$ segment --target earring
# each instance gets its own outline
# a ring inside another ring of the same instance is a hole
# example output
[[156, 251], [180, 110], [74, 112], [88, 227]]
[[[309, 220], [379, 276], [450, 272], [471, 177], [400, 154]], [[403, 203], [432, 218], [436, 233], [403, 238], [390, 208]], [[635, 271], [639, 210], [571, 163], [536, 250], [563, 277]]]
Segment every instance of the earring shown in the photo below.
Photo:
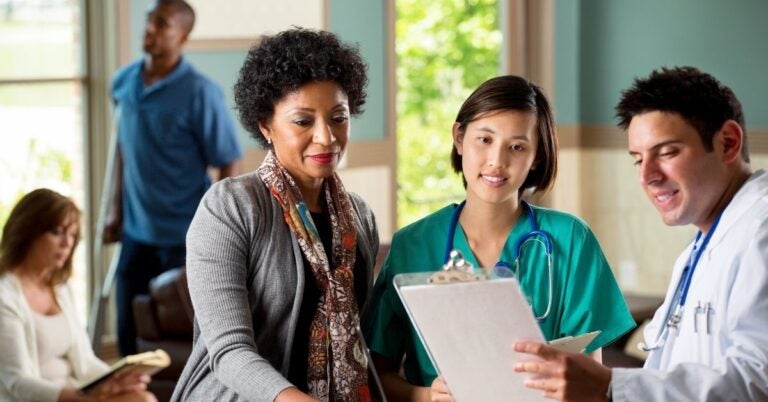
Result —
[[267, 141], [268, 145], [271, 145], [272, 141], [270, 137], [267, 137]]

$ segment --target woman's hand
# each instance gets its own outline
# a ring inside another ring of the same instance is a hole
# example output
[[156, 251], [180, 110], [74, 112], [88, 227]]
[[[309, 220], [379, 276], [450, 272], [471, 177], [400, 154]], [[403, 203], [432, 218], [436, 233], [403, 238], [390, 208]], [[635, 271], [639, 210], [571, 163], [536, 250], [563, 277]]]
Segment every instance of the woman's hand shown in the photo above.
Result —
[[437, 377], [433, 382], [430, 388], [430, 402], [455, 402], [447, 386], [442, 377]]
[[317, 402], [317, 400], [302, 392], [294, 387], [289, 387], [280, 392], [274, 400], [274, 402]]
[[137, 373], [132, 373], [124, 375], [115, 375], [98, 385], [91, 394], [101, 397], [106, 397], [130, 392], [146, 390], [148, 384], [151, 380], [149, 375]]

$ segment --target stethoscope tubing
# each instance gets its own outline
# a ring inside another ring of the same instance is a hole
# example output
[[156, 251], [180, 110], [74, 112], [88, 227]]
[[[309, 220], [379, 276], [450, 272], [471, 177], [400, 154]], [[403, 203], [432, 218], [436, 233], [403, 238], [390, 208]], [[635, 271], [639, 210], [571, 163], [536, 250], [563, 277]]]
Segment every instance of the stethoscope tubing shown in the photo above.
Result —
[[[521, 203], [531, 223], [532, 230], [522, 236], [517, 240], [513, 249], [514, 255], [514, 274], [519, 278], [519, 274], [521, 251], [525, 242], [534, 239], [541, 241], [544, 244], [547, 261], [548, 279], [548, 301], [545, 313], [540, 316], [537, 316], [534, 309], [534, 316], [540, 321], [545, 319], [550, 315], [553, 299], [553, 270], [552, 266], [553, 262], [553, 242], [551, 236], [546, 232], [540, 229], [536, 221], [534, 211], [530, 204], [521, 199]], [[450, 258], [450, 253], [453, 248], [453, 241], [458, 224], [459, 217], [466, 203], [466, 199], [454, 207], [449, 224], [444, 256], [444, 264], [448, 262]], [[494, 265], [498, 267], [511, 268], [507, 262], [500, 260]]]

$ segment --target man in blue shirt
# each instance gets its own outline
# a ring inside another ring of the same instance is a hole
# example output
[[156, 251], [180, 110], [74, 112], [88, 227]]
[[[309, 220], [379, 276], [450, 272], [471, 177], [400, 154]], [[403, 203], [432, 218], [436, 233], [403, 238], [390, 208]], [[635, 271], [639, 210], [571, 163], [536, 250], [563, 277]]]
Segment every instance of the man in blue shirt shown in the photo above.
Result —
[[212, 182], [207, 174], [210, 166], [219, 168], [219, 179], [237, 174], [242, 153], [233, 124], [219, 87], [194, 69], [180, 53], [194, 24], [195, 15], [191, 7], [183, 0], [158, 0], [149, 8], [143, 42], [144, 57], [124, 67], [115, 74], [112, 84], [118, 131], [118, 151], [115, 159], [116, 177], [112, 199], [113, 207], [104, 227], [104, 241], [108, 243], [122, 240], [122, 247], [117, 272], [117, 312], [119, 348], [122, 355], [136, 353], [132, 300], [135, 295], [147, 293], [149, 280], [168, 269], [184, 265], [186, 232], [200, 200]]

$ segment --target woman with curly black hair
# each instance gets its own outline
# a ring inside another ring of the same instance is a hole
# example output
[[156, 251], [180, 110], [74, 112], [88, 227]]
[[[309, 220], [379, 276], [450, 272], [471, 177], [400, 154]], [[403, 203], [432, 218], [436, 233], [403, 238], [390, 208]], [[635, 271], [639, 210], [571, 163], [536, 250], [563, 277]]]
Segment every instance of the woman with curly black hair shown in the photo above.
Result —
[[335, 172], [350, 136], [350, 116], [361, 113], [366, 95], [366, 66], [357, 50], [345, 44], [331, 33], [296, 28], [266, 37], [248, 53], [235, 88], [235, 99], [242, 123], [268, 153], [260, 167], [251, 173], [214, 184], [201, 202], [187, 236], [187, 274], [195, 315], [194, 347], [174, 394], [173, 400], [196, 401], [370, 401], [366, 365], [357, 328], [360, 312], [371, 287], [378, 239], [374, 217], [368, 205], [356, 195], [347, 193]]

